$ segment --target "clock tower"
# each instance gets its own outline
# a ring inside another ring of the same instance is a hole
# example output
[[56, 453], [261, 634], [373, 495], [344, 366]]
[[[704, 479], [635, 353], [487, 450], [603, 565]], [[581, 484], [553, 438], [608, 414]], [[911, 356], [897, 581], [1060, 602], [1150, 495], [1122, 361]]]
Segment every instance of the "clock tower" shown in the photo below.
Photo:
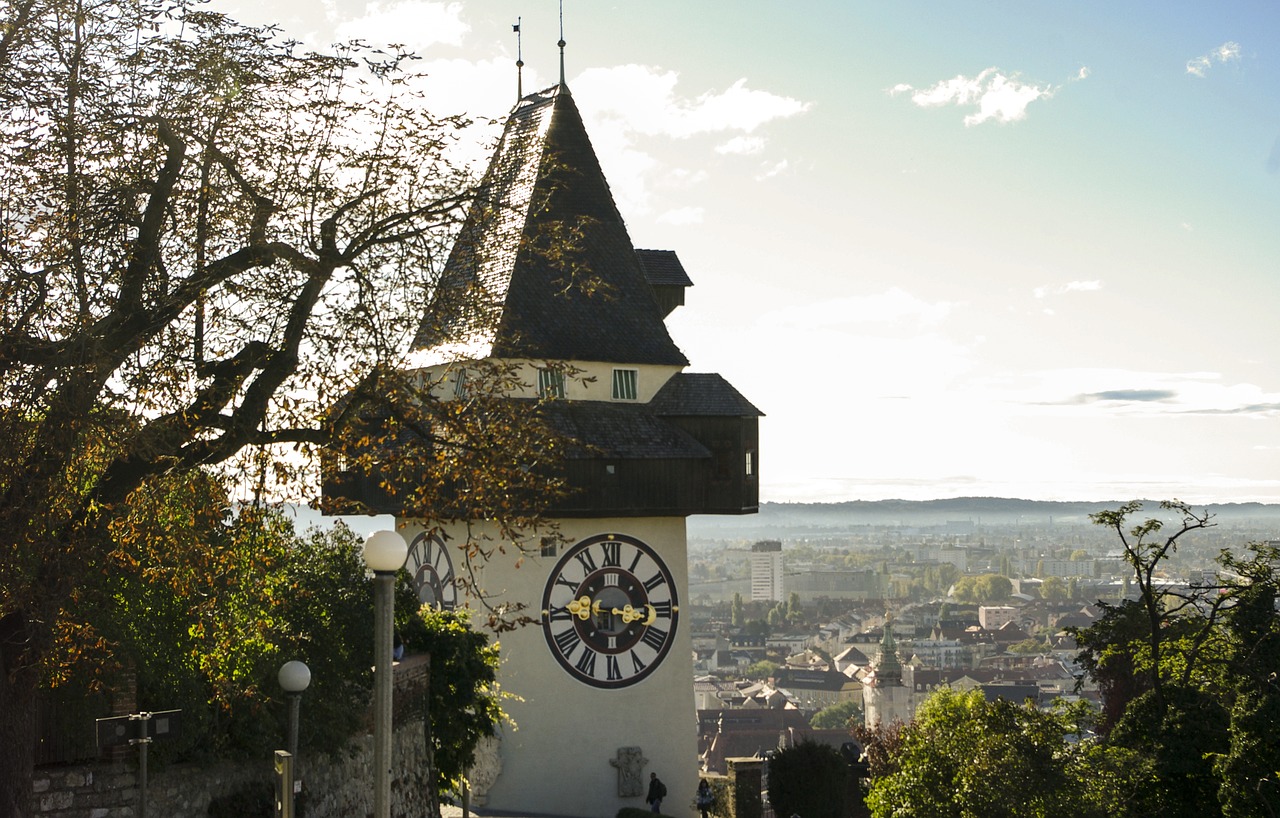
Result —
[[[758, 507], [758, 410], [719, 375], [686, 372], [689, 362], [672, 341], [664, 322], [691, 283], [674, 252], [635, 249], [613, 199], [571, 94], [562, 83], [518, 100], [416, 335], [411, 364], [443, 399], [465, 394], [469, 368], [497, 361], [521, 373], [513, 399], [526, 399], [574, 440], [562, 466], [572, 491], [549, 511], [563, 537], [519, 557], [494, 555], [479, 568], [474, 582], [489, 600], [522, 604], [536, 623], [500, 635], [500, 682], [512, 720], [472, 779], [474, 803], [488, 810], [566, 816], [614, 815], [621, 807], [642, 807], [650, 772], [658, 775], [670, 791], [663, 813], [690, 814], [698, 773], [691, 637], [684, 605], [688, 595], [685, 519], [692, 514], [752, 514]], [[481, 519], [444, 525], [397, 510], [398, 523], [412, 545], [409, 563], [422, 599], [446, 606], [469, 604], [453, 582], [465, 545], [479, 537], [500, 538], [495, 525]]]

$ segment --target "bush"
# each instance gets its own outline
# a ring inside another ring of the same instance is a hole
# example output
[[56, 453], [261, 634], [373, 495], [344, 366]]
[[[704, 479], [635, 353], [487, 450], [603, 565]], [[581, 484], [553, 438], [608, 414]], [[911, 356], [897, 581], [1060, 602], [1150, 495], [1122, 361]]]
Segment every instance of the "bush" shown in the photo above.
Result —
[[776, 816], [802, 815], [806, 818], [844, 818], [848, 799], [850, 775], [847, 763], [835, 748], [810, 741], [803, 741], [793, 747], [778, 752], [769, 763], [768, 778], [768, 797]]

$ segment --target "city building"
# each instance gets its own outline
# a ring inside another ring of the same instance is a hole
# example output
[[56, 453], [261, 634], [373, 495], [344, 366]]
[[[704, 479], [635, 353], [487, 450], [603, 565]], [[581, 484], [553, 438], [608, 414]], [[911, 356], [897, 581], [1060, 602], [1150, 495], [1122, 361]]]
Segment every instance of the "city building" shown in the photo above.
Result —
[[752, 545], [750, 556], [751, 584], [751, 601], [785, 601], [784, 576], [782, 546], [781, 541], [771, 540], [758, 542]]

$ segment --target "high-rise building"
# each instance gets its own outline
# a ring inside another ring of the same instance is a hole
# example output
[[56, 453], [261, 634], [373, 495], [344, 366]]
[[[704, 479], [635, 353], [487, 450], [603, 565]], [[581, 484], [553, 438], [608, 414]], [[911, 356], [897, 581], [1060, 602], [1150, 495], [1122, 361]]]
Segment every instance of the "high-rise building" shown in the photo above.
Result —
[[785, 597], [782, 545], [780, 541], [759, 541], [752, 545], [750, 556], [751, 582], [751, 601], [783, 601]]

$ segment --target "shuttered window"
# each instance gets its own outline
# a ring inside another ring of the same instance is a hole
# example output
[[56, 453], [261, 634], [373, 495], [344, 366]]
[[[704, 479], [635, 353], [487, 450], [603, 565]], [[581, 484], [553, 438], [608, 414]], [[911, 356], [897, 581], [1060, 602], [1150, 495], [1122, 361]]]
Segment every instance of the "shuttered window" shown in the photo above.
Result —
[[538, 394], [544, 398], [565, 398], [564, 373], [558, 370], [548, 368], [538, 369]]
[[638, 395], [637, 383], [638, 379], [638, 371], [634, 369], [613, 369], [612, 396], [614, 400], [636, 400]]

